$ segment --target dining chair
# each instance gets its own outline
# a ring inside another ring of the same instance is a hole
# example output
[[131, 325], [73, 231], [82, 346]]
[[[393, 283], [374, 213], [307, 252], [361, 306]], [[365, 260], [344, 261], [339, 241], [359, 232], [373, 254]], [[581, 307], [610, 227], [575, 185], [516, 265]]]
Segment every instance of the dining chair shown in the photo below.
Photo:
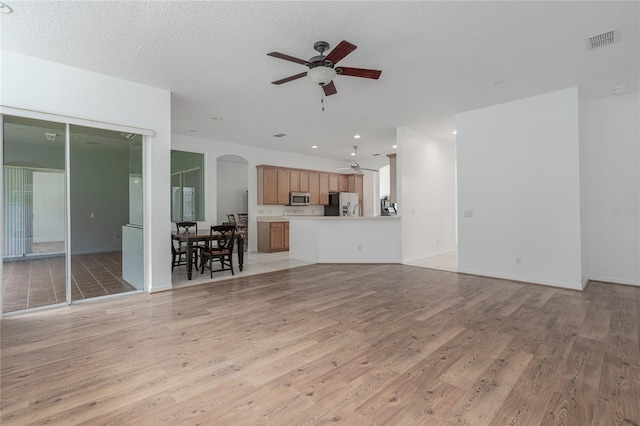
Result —
[[[178, 233], [183, 233], [192, 232], [198, 235], [198, 227], [197, 222], [193, 221], [183, 221], [179, 222], [176, 222], [176, 228]], [[202, 244], [193, 243], [193, 252], [194, 264], [197, 270], [197, 260], [200, 255], [201, 251], [206, 247]], [[181, 244], [180, 249], [186, 250], [185, 244]]]
[[[172, 262], [171, 267], [172, 273], [176, 266], [180, 266], [187, 265], [187, 251], [186, 247], [181, 245], [178, 241], [172, 239], [171, 242]], [[197, 256], [193, 255], [193, 262], [197, 270]], [[178, 247], [176, 247], [176, 243], [178, 243]]]
[[227, 214], [228, 222], [235, 223], [233, 224], [237, 223], [237, 221], [235, 215], [236, 214]]
[[[210, 271], [210, 277], [213, 277], [213, 272], [217, 272], [226, 270], [230, 270], [233, 276], [235, 275], [233, 265], [232, 258], [235, 236], [236, 226], [232, 225], [219, 225], [215, 226], [211, 226], [210, 233], [211, 237], [207, 243], [208, 247], [201, 252], [201, 273], [202, 275], [206, 266]], [[213, 264], [214, 260], [220, 261], [220, 269], [213, 269]], [[214, 246], [214, 241], [217, 241], [217, 246]]]

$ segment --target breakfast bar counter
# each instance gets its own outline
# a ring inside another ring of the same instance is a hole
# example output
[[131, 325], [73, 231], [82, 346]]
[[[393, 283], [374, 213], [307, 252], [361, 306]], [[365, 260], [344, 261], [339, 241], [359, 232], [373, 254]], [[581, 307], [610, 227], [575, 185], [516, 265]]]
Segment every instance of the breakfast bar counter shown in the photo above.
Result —
[[402, 244], [401, 239], [401, 216], [376, 216], [372, 217], [340, 216], [290, 216], [289, 221], [289, 258], [318, 263], [401, 263]]

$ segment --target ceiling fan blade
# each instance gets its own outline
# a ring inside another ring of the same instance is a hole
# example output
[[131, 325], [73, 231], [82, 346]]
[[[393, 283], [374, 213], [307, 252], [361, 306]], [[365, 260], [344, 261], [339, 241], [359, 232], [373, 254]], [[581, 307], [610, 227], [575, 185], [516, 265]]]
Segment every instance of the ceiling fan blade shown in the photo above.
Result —
[[342, 71], [339, 75], [359, 77], [366, 78], [374, 79], [378, 79], [381, 74], [381, 70], [376, 70], [356, 68], [344, 67], [339, 67]]
[[352, 52], [358, 47], [356, 46], [344, 40], [343, 40], [326, 56], [325, 61], [330, 61], [334, 64], [336, 64], [345, 57]]
[[301, 78], [306, 76], [308, 74], [305, 72], [298, 74], [279, 80], [271, 82], [273, 83], [272, 84], [278, 85], [294, 80]]
[[284, 54], [277, 52], [271, 52], [266, 55], [270, 56], [293, 62], [299, 63], [300, 64], [305, 65], [308, 63], [307, 61]]
[[337, 90], [333, 81], [331, 81], [331, 82], [323, 86], [323, 88], [325, 96], [329, 96], [337, 93]]

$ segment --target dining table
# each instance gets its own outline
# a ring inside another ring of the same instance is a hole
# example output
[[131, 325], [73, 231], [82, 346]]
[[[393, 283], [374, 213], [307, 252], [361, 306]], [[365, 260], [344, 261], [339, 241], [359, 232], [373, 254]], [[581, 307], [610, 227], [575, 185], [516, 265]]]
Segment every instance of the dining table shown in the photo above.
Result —
[[[173, 231], [171, 234], [172, 239], [186, 244], [187, 270], [188, 281], [192, 279], [193, 259], [193, 247], [195, 242], [205, 242], [215, 240], [221, 235], [218, 233], [210, 233], [210, 231], [204, 232], [179, 232]], [[238, 232], [234, 237], [237, 248], [237, 253], [239, 270], [243, 271], [244, 249], [244, 235]]]

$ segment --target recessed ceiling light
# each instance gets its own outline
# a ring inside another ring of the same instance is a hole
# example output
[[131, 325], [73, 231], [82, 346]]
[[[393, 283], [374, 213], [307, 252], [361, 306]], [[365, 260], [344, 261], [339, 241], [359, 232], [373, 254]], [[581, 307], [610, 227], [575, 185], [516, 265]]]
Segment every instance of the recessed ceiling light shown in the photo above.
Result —
[[13, 11], [11, 7], [6, 4], [2, 2], [0, 2], [0, 13], [7, 14], [11, 14]]
[[458, 134], [457, 133], [457, 131], [455, 130], [451, 133], [454, 135]]
[[393, 145], [392, 148], [397, 148], [397, 145]]
[[361, 136], [357, 134], [355, 136], [354, 134], [354, 139], [359, 139]]
[[314, 145], [310, 148], [314, 149], [318, 149], [318, 146], [316, 145]]

